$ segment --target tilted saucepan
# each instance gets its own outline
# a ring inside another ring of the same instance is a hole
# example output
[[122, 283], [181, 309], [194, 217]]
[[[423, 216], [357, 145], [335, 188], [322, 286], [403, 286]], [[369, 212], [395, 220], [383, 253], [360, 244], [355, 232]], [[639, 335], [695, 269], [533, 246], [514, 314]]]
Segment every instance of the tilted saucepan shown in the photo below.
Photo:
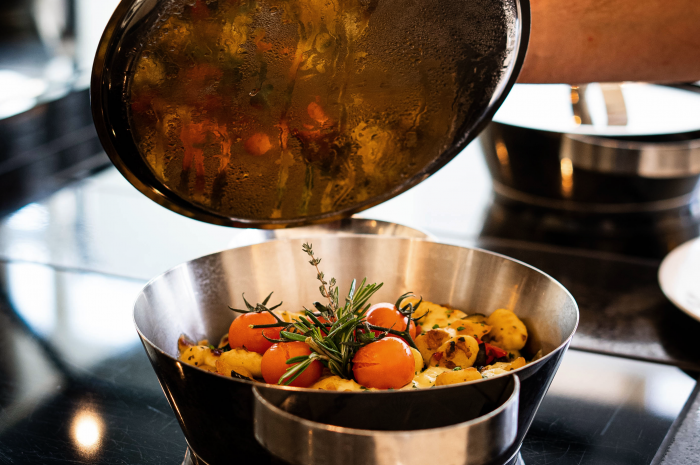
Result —
[[[272, 291], [287, 309], [296, 309], [320, 299], [314, 271], [302, 251], [302, 240], [276, 241], [224, 251], [185, 263], [152, 280], [138, 296], [134, 313], [137, 329], [165, 394], [181, 426], [190, 447], [203, 463], [276, 463], [274, 458], [254, 438], [253, 388], [292, 397], [297, 405], [318, 405], [327, 407], [319, 417], [310, 419], [352, 428], [363, 428], [368, 418], [373, 419], [374, 429], [412, 429], [405, 421], [421, 413], [421, 407], [436, 413], [425, 427], [450, 425], [453, 407], [459, 399], [478, 399], [478, 393], [503, 389], [504, 377], [424, 390], [363, 392], [330, 392], [265, 385], [238, 380], [206, 372], [177, 360], [177, 339], [183, 332], [194, 338], [206, 337], [215, 340], [225, 333], [235, 315], [227, 306], [243, 307], [242, 292], [248, 299], [261, 300]], [[544, 357], [515, 371], [521, 382], [517, 434], [510, 449], [500, 452], [502, 457], [516, 454], [575, 331], [578, 321], [578, 307], [569, 292], [549, 276], [525, 264], [494, 253], [419, 240], [389, 237], [327, 237], [313, 238], [313, 246], [327, 276], [336, 277], [343, 293], [354, 278], [385, 283], [372, 302], [392, 301], [405, 292], [412, 291], [428, 300], [449, 304], [466, 312], [489, 314], [500, 307], [510, 309], [522, 319], [529, 329], [527, 353], [544, 352]], [[468, 412], [468, 402], [459, 411], [463, 421], [478, 417], [481, 412]], [[397, 411], [409, 413], [399, 418]]]
[[424, 0], [413, 2], [398, 0], [122, 0], [109, 21], [95, 57], [91, 85], [92, 109], [98, 135], [108, 155], [125, 178], [150, 199], [185, 216], [222, 225], [276, 229], [339, 219], [381, 203], [418, 184], [459, 154], [493, 116], [518, 77], [529, 39], [529, 0]]

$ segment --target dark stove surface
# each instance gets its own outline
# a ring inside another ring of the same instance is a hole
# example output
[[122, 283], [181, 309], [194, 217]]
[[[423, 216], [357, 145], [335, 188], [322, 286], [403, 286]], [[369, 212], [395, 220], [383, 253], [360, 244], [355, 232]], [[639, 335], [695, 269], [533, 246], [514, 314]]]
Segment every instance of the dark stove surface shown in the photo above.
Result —
[[[0, 222], [0, 464], [53, 464], [76, 463], [129, 464], [182, 464], [186, 443], [138, 340], [131, 318], [132, 300], [146, 280], [183, 261], [228, 247], [238, 231], [194, 222], [158, 207], [132, 189], [114, 170], [107, 170], [13, 213]], [[581, 324], [572, 346], [543, 402], [522, 448], [525, 464], [647, 464], [669, 452], [667, 458], [698, 461], [696, 431], [692, 426], [700, 406], [685, 405], [695, 387], [700, 364], [700, 350], [692, 344], [700, 325], [666, 302], [655, 281], [658, 257], [574, 246], [560, 247], [526, 237], [484, 234], [491, 197], [487, 172], [473, 145], [440, 173], [414, 189], [364, 215], [426, 229], [444, 241], [479, 246], [519, 258], [553, 275], [569, 288], [581, 306]]]

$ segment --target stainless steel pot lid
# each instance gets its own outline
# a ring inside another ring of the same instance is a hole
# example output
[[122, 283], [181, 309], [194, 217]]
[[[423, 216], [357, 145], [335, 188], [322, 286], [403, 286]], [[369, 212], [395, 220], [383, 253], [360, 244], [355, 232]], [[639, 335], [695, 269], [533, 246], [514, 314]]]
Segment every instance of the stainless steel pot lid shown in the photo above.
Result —
[[643, 83], [601, 84], [596, 83], [583, 86], [571, 86], [562, 84], [544, 85], [517, 84], [493, 119], [499, 123], [546, 131], [575, 134], [605, 136], [645, 136], [687, 133], [700, 130], [700, 94], [671, 87]]
[[122, 0], [108, 24], [96, 55], [91, 86], [93, 114], [101, 142], [115, 165], [130, 182], [149, 198], [178, 213], [208, 222], [239, 227], [278, 228], [338, 219], [385, 201], [424, 180], [460, 152], [488, 122], [517, 78], [525, 53], [529, 31], [529, 0], [409, 1], [392, 0]]

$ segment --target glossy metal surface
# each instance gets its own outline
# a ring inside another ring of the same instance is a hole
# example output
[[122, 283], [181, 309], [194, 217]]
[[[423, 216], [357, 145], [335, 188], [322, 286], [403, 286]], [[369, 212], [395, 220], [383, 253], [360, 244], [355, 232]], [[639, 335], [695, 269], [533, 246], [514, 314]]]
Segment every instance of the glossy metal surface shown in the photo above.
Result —
[[[329, 221], [350, 215], [383, 202], [418, 184], [454, 158], [483, 128], [493, 115], [516, 80], [523, 61], [529, 35], [529, 0], [484, 0], [484, 6], [502, 6], [501, 27], [509, 32], [498, 43], [499, 51], [480, 58], [478, 68], [487, 74], [478, 78], [483, 80], [474, 87], [475, 78], [459, 83], [465, 92], [473, 92], [477, 97], [458, 126], [454, 140], [442, 149], [442, 153], [405, 180], [380, 194], [337, 211], [285, 219], [259, 219], [227, 216], [213, 208], [205, 208], [191, 198], [173, 190], [158, 180], [138, 151], [129, 127], [123, 100], [129, 75], [133, 68], [133, 62], [141, 45], [140, 34], [155, 21], [157, 0], [125, 0], [120, 3], [105, 31], [95, 59], [91, 89], [94, 121], [103, 146], [117, 168], [138, 190], [159, 204], [185, 216], [212, 223], [238, 227], [279, 228]], [[405, 12], [397, 9], [391, 13], [392, 21], [403, 21], [402, 16], [409, 11], [408, 6]], [[472, 62], [466, 58], [460, 67], [472, 73]], [[485, 38], [476, 33], [475, 43], [482, 43]], [[392, 28], [388, 23], [384, 28]]]
[[271, 230], [263, 230], [249, 229], [236, 236], [229, 246], [238, 247], [257, 244], [273, 240], [290, 239], [304, 239], [326, 234], [332, 234], [336, 236], [365, 235], [373, 235], [402, 237], [434, 240], [434, 236], [431, 236], [425, 232], [399, 224], [383, 221], [356, 217], [353, 217], [322, 224], [295, 228]]
[[697, 88], [693, 89], [652, 84], [627, 82], [623, 83], [593, 83], [582, 85], [554, 84], [517, 84], [495, 116], [493, 121], [513, 126], [563, 133], [607, 137], [640, 137], [677, 134], [700, 131], [700, 97], [697, 93]]
[[[471, 390], [445, 391], [435, 406], [431, 405], [429, 395], [415, 400], [416, 410], [410, 410], [410, 400], [418, 396], [407, 396], [392, 403], [394, 416], [398, 407], [405, 412], [411, 411], [413, 415], [408, 415], [410, 424], [401, 425], [401, 431], [386, 431], [341, 427], [332, 422], [311, 421], [313, 407], [307, 404], [298, 405], [296, 393], [254, 387], [255, 437], [269, 451], [286, 462], [297, 465], [394, 465], [398, 463], [409, 465], [422, 465], [435, 459], [438, 449], [441, 465], [485, 464], [502, 455], [512, 446], [517, 434], [517, 419], [520, 385], [518, 377], [498, 378], [494, 383], [471, 385]], [[498, 405], [492, 412], [469, 421], [451, 424], [446, 415], [437, 414], [441, 406], [450, 405], [453, 416], [467, 418], [473, 402], [485, 396]], [[353, 405], [328, 405], [329, 410], [352, 409]], [[370, 427], [373, 422], [370, 416], [363, 421]], [[325, 421], [328, 414], [324, 413], [319, 416]], [[444, 424], [428, 424], [437, 420]]]
[[700, 174], [700, 137], [684, 141], [656, 142], [651, 140], [646, 142], [618, 140], [592, 136], [578, 135], [564, 135], [559, 158], [569, 158], [574, 167], [602, 173], [636, 176], [647, 178], [680, 178]]
[[[181, 332], [196, 338], [206, 336], [216, 338], [225, 332], [233, 317], [227, 305], [242, 305], [242, 291], [253, 300], [273, 291], [292, 309], [317, 299], [313, 273], [301, 252], [301, 240], [273, 242], [225, 251], [186, 263], [153, 280], [138, 298], [134, 312], [135, 322], [155, 370], [192, 449], [206, 462], [221, 462], [234, 453], [258, 460], [263, 450], [252, 441], [253, 403], [252, 384], [211, 374], [176, 361], [176, 341]], [[362, 276], [385, 283], [375, 300], [390, 300], [409, 290], [415, 290], [427, 299], [446, 302], [469, 313], [480, 312], [488, 314], [500, 307], [510, 308], [520, 316], [530, 329], [528, 351], [534, 354], [540, 349], [546, 354], [543, 358], [516, 371], [522, 383], [518, 424], [517, 450], [551, 381], [578, 323], [578, 309], [572, 297], [560, 284], [529, 266], [489, 252], [408, 239], [372, 237], [329, 237], [313, 239], [314, 249], [323, 259], [325, 275], [336, 277], [341, 284]], [[393, 392], [326, 393], [341, 398], [345, 396], [392, 397]], [[440, 396], [444, 390], [459, 390], [459, 386], [437, 387], [423, 393], [409, 390], [408, 395]], [[226, 403], [216, 396], [202, 396], [201, 392], [225, 392]], [[318, 391], [294, 389], [301, 395], [318, 396]]]
[[618, 140], [592, 136], [567, 134], [514, 126], [492, 122], [483, 133], [480, 140], [497, 192], [507, 198], [548, 208], [584, 212], [613, 213], [661, 211], [684, 206], [691, 202], [700, 177], [700, 141], [698, 134], [692, 133], [682, 135], [649, 137], [637, 140]]

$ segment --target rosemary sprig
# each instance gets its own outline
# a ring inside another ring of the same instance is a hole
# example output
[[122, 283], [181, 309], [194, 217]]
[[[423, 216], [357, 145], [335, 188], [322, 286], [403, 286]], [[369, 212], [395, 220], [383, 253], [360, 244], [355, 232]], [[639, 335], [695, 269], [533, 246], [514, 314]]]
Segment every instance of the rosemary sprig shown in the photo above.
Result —
[[[323, 272], [321, 272], [318, 266], [321, 262], [321, 258], [315, 258], [312, 245], [308, 243], [304, 243], [302, 246], [303, 251], [311, 257], [310, 264], [316, 268], [317, 274], [317, 279], [322, 283], [319, 289], [323, 297], [328, 298], [330, 307], [334, 310], [336, 310], [338, 306], [338, 292], [335, 278], [331, 278], [330, 283], [324, 280], [325, 277]], [[329, 289], [325, 288], [328, 284]]]
[[291, 365], [277, 383], [288, 385], [300, 376], [316, 359], [329, 369], [331, 373], [345, 379], [353, 379], [352, 360], [359, 349], [366, 345], [392, 334], [402, 337], [410, 346], [417, 348], [409, 332], [411, 322], [416, 322], [421, 318], [413, 318], [413, 314], [421, 303], [422, 299], [415, 305], [411, 303], [401, 306], [402, 302], [413, 293], [406, 293], [397, 300], [396, 307], [407, 320], [406, 328], [401, 331], [369, 324], [366, 320], [366, 315], [371, 305], [368, 301], [384, 284], [367, 284], [366, 277], [358, 286], [356, 280], [352, 281], [343, 306], [339, 305], [339, 291], [335, 278], [326, 281], [324, 273], [319, 268], [321, 258], [316, 258], [311, 244], [304, 243], [302, 249], [312, 259], [308, 262], [316, 269], [316, 276], [321, 284], [319, 288], [321, 294], [329, 303], [312, 302], [314, 311], [304, 308], [303, 315], [292, 323], [284, 322], [272, 311], [282, 303], [268, 309], [267, 305], [272, 293], [260, 304], [253, 306], [243, 297], [248, 310], [231, 309], [244, 313], [267, 311], [275, 317], [276, 323], [251, 326], [255, 329], [277, 327], [282, 328], [279, 339], [272, 339], [262, 335], [271, 342], [282, 342], [299, 341], [307, 343], [312, 351], [311, 355], [291, 358], [285, 362]]

